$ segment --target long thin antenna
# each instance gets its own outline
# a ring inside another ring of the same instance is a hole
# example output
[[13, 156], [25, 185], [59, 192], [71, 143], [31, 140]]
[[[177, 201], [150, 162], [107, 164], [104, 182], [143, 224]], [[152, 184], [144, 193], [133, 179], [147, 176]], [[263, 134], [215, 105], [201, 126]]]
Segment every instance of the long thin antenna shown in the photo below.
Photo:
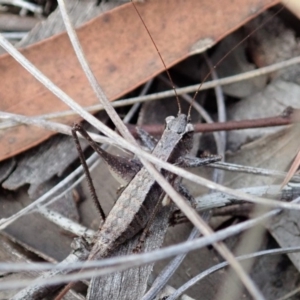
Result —
[[284, 8], [282, 5], [281, 8], [275, 13], [269, 17], [262, 23], [253, 31], [245, 37], [239, 42], [229, 51], [213, 66], [204, 78], [200, 84], [197, 90], [194, 95], [188, 111], [188, 117], [190, 117], [192, 106], [203, 84], [208, 78], [212, 73], [214, 69], [216, 69], [232, 52], [243, 43], [252, 35], [263, 27], [267, 23], [282, 11]]
[[159, 50], [149, 30], [144, 21], [135, 4], [133, 0], [131, 0], [131, 2], [137, 13], [141, 21], [149, 36], [158, 54], [166, 72], [171, 83], [172, 87], [174, 91], [177, 102], [178, 108], [178, 114], [181, 114], [181, 110], [182, 111], [180, 102], [175, 86], [170, 74], [165, 63]]

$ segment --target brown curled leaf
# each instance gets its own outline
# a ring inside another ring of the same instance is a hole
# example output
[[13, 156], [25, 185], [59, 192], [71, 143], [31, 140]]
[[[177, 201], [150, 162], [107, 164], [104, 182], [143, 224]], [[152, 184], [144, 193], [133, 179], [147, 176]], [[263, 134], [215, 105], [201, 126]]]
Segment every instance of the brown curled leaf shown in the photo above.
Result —
[[[224, 1], [212, 0], [168, 1], [148, 0], [138, 5], [139, 10], [159, 49], [165, 62], [168, 67], [187, 57], [197, 49], [205, 50], [213, 45], [225, 36], [278, 1], [272, 0], [228, 0]], [[115, 100], [162, 71], [163, 67], [148, 36], [131, 4], [129, 3], [108, 12], [87, 23], [77, 30], [82, 46], [89, 62], [101, 86], [110, 100]], [[20, 51], [56, 84], [80, 104], [86, 106], [98, 103], [77, 61], [66, 33], [62, 33]], [[0, 94], [0, 110], [13, 113], [35, 116], [64, 110], [68, 108], [28, 73], [12, 58], [8, 55], [2, 55], [0, 59], [1, 85]], [[0, 160], [13, 156], [43, 141], [54, 133], [30, 126], [21, 126], [2, 130], [0, 134]], [[59, 121], [70, 124], [77, 118], [59, 119]]]

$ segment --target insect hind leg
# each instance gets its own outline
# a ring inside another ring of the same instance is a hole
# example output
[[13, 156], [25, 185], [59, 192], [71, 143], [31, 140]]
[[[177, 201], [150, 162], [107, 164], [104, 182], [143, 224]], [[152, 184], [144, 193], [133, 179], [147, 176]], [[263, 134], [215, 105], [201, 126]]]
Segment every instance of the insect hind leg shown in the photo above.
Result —
[[80, 161], [85, 173], [85, 175], [87, 179], [89, 189], [94, 203], [96, 208], [98, 211], [102, 219], [101, 224], [103, 223], [105, 219], [105, 215], [98, 198], [96, 193], [92, 178], [90, 174], [89, 169], [86, 162], [83, 151], [81, 147], [79, 139], [77, 133], [78, 132], [83, 136], [94, 150], [98, 153], [98, 151], [94, 149], [98, 147], [98, 146], [92, 139], [89, 135], [83, 128], [82, 126], [78, 124], [74, 124], [72, 130], [72, 135], [79, 155]]
[[208, 164], [220, 161], [222, 158], [221, 156], [217, 155], [205, 155], [199, 158], [197, 157], [188, 156], [180, 157], [175, 164], [176, 165], [177, 165], [184, 168], [190, 168], [204, 166]]

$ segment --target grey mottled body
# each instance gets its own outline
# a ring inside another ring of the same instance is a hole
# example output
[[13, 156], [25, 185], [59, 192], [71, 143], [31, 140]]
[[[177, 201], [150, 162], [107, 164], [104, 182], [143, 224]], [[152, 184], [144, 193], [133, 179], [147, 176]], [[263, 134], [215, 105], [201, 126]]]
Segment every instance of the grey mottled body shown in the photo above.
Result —
[[[144, 228], [152, 211], [161, 195], [162, 190], [145, 168], [142, 168], [135, 176], [124, 190], [113, 207], [101, 229], [96, 237], [96, 242], [91, 252], [89, 259], [99, 259], [107, 256], [112, 249], [121, 244], [132, 237]], [[180, 114], [177, 118], [169, 117], [166, 120], [166, 128], [162, 136], [153, 151], [152, 154], [161, 159], [173, 163], [179, 158], [189, 152], [192, 146], [193, 133], [194, 129], [192, 124], [188, 122], [186, 115]]]
[[[120, 161], [112, 166], [110, 161], [104, 157], [110, 154], [106, 153], [103, 157], [110, 166], [110, 169], [117, 169], [118, 176], [131, 180], [120, 196], [109, 214], [100, 230], [96, 236], [95, 243], [90, 253], [89, 260], [97, 260], [109, 256], [120, 245], [134, 236], [148, 225], [149, 219], [155, 209], [157, 204], [162, 200], [164, 193], [162, 189], [156, 182], [144, 167], [142, 167], [141, 163], [134, 160], [133, 164], [135, 168], [140, 169], [135, 175], [133, 172], [122, 175], [123, 171], [119, 170], [129, 170], [130, 160], [125, 164], [125, 168], [119, 167]], [[155, 147], [152, 140], [143, 133], [143, 137], [146, 141], [147, 147], [153, 149], [152, 154], [161, 159], [180, 166], [187, 167], [192, 166], [194, 167], [213, 162], [221, 158], [217, 156], [207, 157], [203, 159], [193, 158], [185, 159], [185, 155], [191, 150], [193, 143], [193, 138], [194, 128], [185, 114], [180, 114], [176, 117], [170, 117], [166, 118], [166, 126], [162, 136]], [[87, 299], [91, 300], [103, 298], [102, 291], [103, 282], [101, 278], [92, 278], [89, 287]], [[183, 190], [178, 179], [175, 175], [164, 170], [158, 169], [173, 186], [179, 192]], [[193, 197], [189, 195], [184, 195], [185, 198], [190, 200]], [[105, 295], [109, 295], [109, 291], [106, 291]], [[113, 280], [111, 276], [108, 280]]]

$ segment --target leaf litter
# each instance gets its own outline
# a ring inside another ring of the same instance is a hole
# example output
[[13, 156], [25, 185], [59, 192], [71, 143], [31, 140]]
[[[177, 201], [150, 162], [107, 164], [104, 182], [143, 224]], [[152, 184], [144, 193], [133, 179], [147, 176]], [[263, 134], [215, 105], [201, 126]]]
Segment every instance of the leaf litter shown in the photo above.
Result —
[[[228, 89], [226, 97], [226, 110], [228, 119], [238, 119], [262, 117], [280, 114], [288, 105], [297, 108], [297, 101], [291, 102], [293, 98], [297, 100], [297, 70], [295, 66], [290, 72], [280, 74], [273, 74], [265, 79], [252, 96], [253, 85], [257, 88], [257, 84], [252, 82], [247, 83], [252, 87], [243, 86], [247, 93], [247, 99], [236, 99], [246, 95], [234, 94]], [[234, 148], [228, 142], [226, 161], [269, 169], [286, 171], [299, 146], [295, 137], [297, 133], [296, 128], [291, 133], [285, 128], [275, 132], [272, 127], [272, 132], [264, 132], [260, 129], [251, 129], [252, 134], [241, 131], [239, 141], [234, 143]], [[9, 238], [46, 260], [60, 260], [71, 252], [68, 246], [71, 239], [66, 240], [66, 234], [55, 230], [41, 219], [38, 227], [44, 227], [50, 232], [44, 232], [39, 236], [39, 230], [30, 228], [26, 233], [17, 230], [26, 227], [28, 223], [39, 224], [31, 215], [27, 215], [23, 223], [15, 223], [13, 233], [8, 232]], [[279, 298], [296, 288], [298, 274], [290, 263], [284, 256], [269, 260], [257, 261], [251, 275], [258, 284], [266, 298]], [[169, 283], [174, 286], [180, 285], [192, 276], [213, 265], [221, 258], [210, 249], [203, 249], [195, 255], [188, 255], [180, 269], [177, 270]], [[297, 220], [286, 214], [293, 213], [297, 216], [297, 212], [288, 211], [279, 215], [280, 227], [275, 221], [267, 227], [279, 245], [284, 248], [291, 245], [291, 241], [297, 233], [297, 226], [283, 228], [287, 224], [297, 224]], [[272, 177], [268, 179], [251, 175], [238, 175], [225, 172], [224, 179], [224, 184], [237, 188], [274, 184]], [[22, 201], [27, 193], [27, 188], [18, 187], [14, 193], [9, 196], [9, 191], [3, 188], [3, 218], [18, 210], [20, 206], [25, 205]], [[200, 290], [203, 295], [203, 299], [213, 299], [216, 290], [226, 278], [226, 273], [215, 274], [208, 287], [206, 280], [190, 289], [187, 293], [197, 299]], [[113, 203], [115, 198], [116, 184], [109, 181], [102, 167], [98, 167], [95, 176], [99, 181], [97, 184], [99, 193], [105, 201]], [[93, 209], [89, 201], [83, 201], [88, 195], [85, 187], [78, 187], [82, 203], [79, 208], [79, 214], [83, 224], [89, 227], [97, 228], [97, 217], [92, 213]], [[170, 114], [169, 106], [174, 107], [172, 100], [168, 100], [171, 104], [167, 105], [158, 101], [142, 106], [138, 120], [138, 125], [148, 121], [144, 118], [150, 118], [151, 114], [156, 115], [160, 113], [158, 119], [163, 120], [164, 116], [162, 112], [165, 105], [166, 114]], [[189, 231], [190, 225], [179, 225], [171, 229], [166, 241], [166, 245], [181, 242]], [[280, 45], [293, 45], [283, 51], [279, 49], [281, 53], [285, 53], [284, 59], [289, 57], [285, 52], [293, 52], [296, 56], [297, 42], [296, 33], [297, 27], [290, 27], [287, 34], [281, 33], [284, 38], [289, 37], [289, 43], [276, 43]], [[265, 61], [258, 55], [251, 52], [253, 47], [249, 46], [243, 49], [244, 53], [238, 54], [241, 58], [240, 63], [251, 55], [250, 63], [256, 67], [278, 61]], [[207, 109], [213, 119], [216, 119], [216, 106], [211, 99], [212, 93], [206, 92], [199, 97], [200, 103]], [[181, 71], [183, 62], [181, 66], [175, 67], [172, 73], [176, 81], [189, 84], [192, 76], [198, 78], [199, 70], [195, 75], [190, 72], [188, 78], [183, 75], [187, 70]], [[200, 140], [201, 149], [195, 151], [207, 151], [216, 152], [215, 143], [210, 135], [203, 135]], [[237, 214], [218, 221], [211, 220], [215, 229], [242, 221]], [[261, 242], [260, 249], [279, 247], [269, 234], [264, 233], [265, 239]], [[282, 274], [282, 268], [275, 271], [275, 266], [283, 268], [284, 264], [285, 277], [282, 276], [280, 288], [273, 282], [278, 273]], [[240, 235], [228, 242], [233, 249], [244, 237]], [[192, 66], [199, 65], [201, 58], [195, 56], [190, 58]], [[151, 87], [155, 91], [161, 88], [161, 83], [158, 78]], [[262, 274], [262, 264], [273, 266], [268, 269], [268, 274]], [[297, 253], [290, 259], [298, 270]], [[57, 249], [56, 245], [60, 244], [64, 239], [66, 243], [65, 249]], [[58, 179], [69, 170], [61, 170], [56, 172]], [[199, 171], [204, 176], [211, 176], [206, 169]], [[43, 165], [40, 172], [48, 172], [49, 166]], [[276, 46], [272, 45], [266, 52], [276, 51]], [[62, 203], [59, 213], [68, 211]], [[163, 267], [160, 262], [156, 267], [156, 272]], [[40, 191], [50, 182], [46, 182], [39, 187]], [[52, 246], [44, 243], [50, 237]], [[196, 193], [201, 193], [192, 186], [191, 190]], [[280, 31], [284, 31], [281, 25], [276, 25]], [[266, 98], [265, 109], [261, 104]], [[219, 50], [211, 49], [213, 55]], [[267, 44], [268, 38], [261, 39]], [[195, 117], [195, 122], [199, 122], [200, 118]], [[120, 114], [124, 114], [127, 110], [121, 110]], [[292, 233], [288, 239], [286, 232]], [[274, 279], [270, 279], [270, 274], [274, 274]], [[227, 133], [229, 142], [231, 133]], [[250, 67], [242, 67], [243, 71]], [[16, 157], [18, 165], [20, 158]], [[63, 159], [61, 155], [57, 160]], [[17, 254], [12, 253], [12, 258]], [[105, 210], [109, 211], [109, 205]], [[8, 177], [6, 184], [10, 181]]]

